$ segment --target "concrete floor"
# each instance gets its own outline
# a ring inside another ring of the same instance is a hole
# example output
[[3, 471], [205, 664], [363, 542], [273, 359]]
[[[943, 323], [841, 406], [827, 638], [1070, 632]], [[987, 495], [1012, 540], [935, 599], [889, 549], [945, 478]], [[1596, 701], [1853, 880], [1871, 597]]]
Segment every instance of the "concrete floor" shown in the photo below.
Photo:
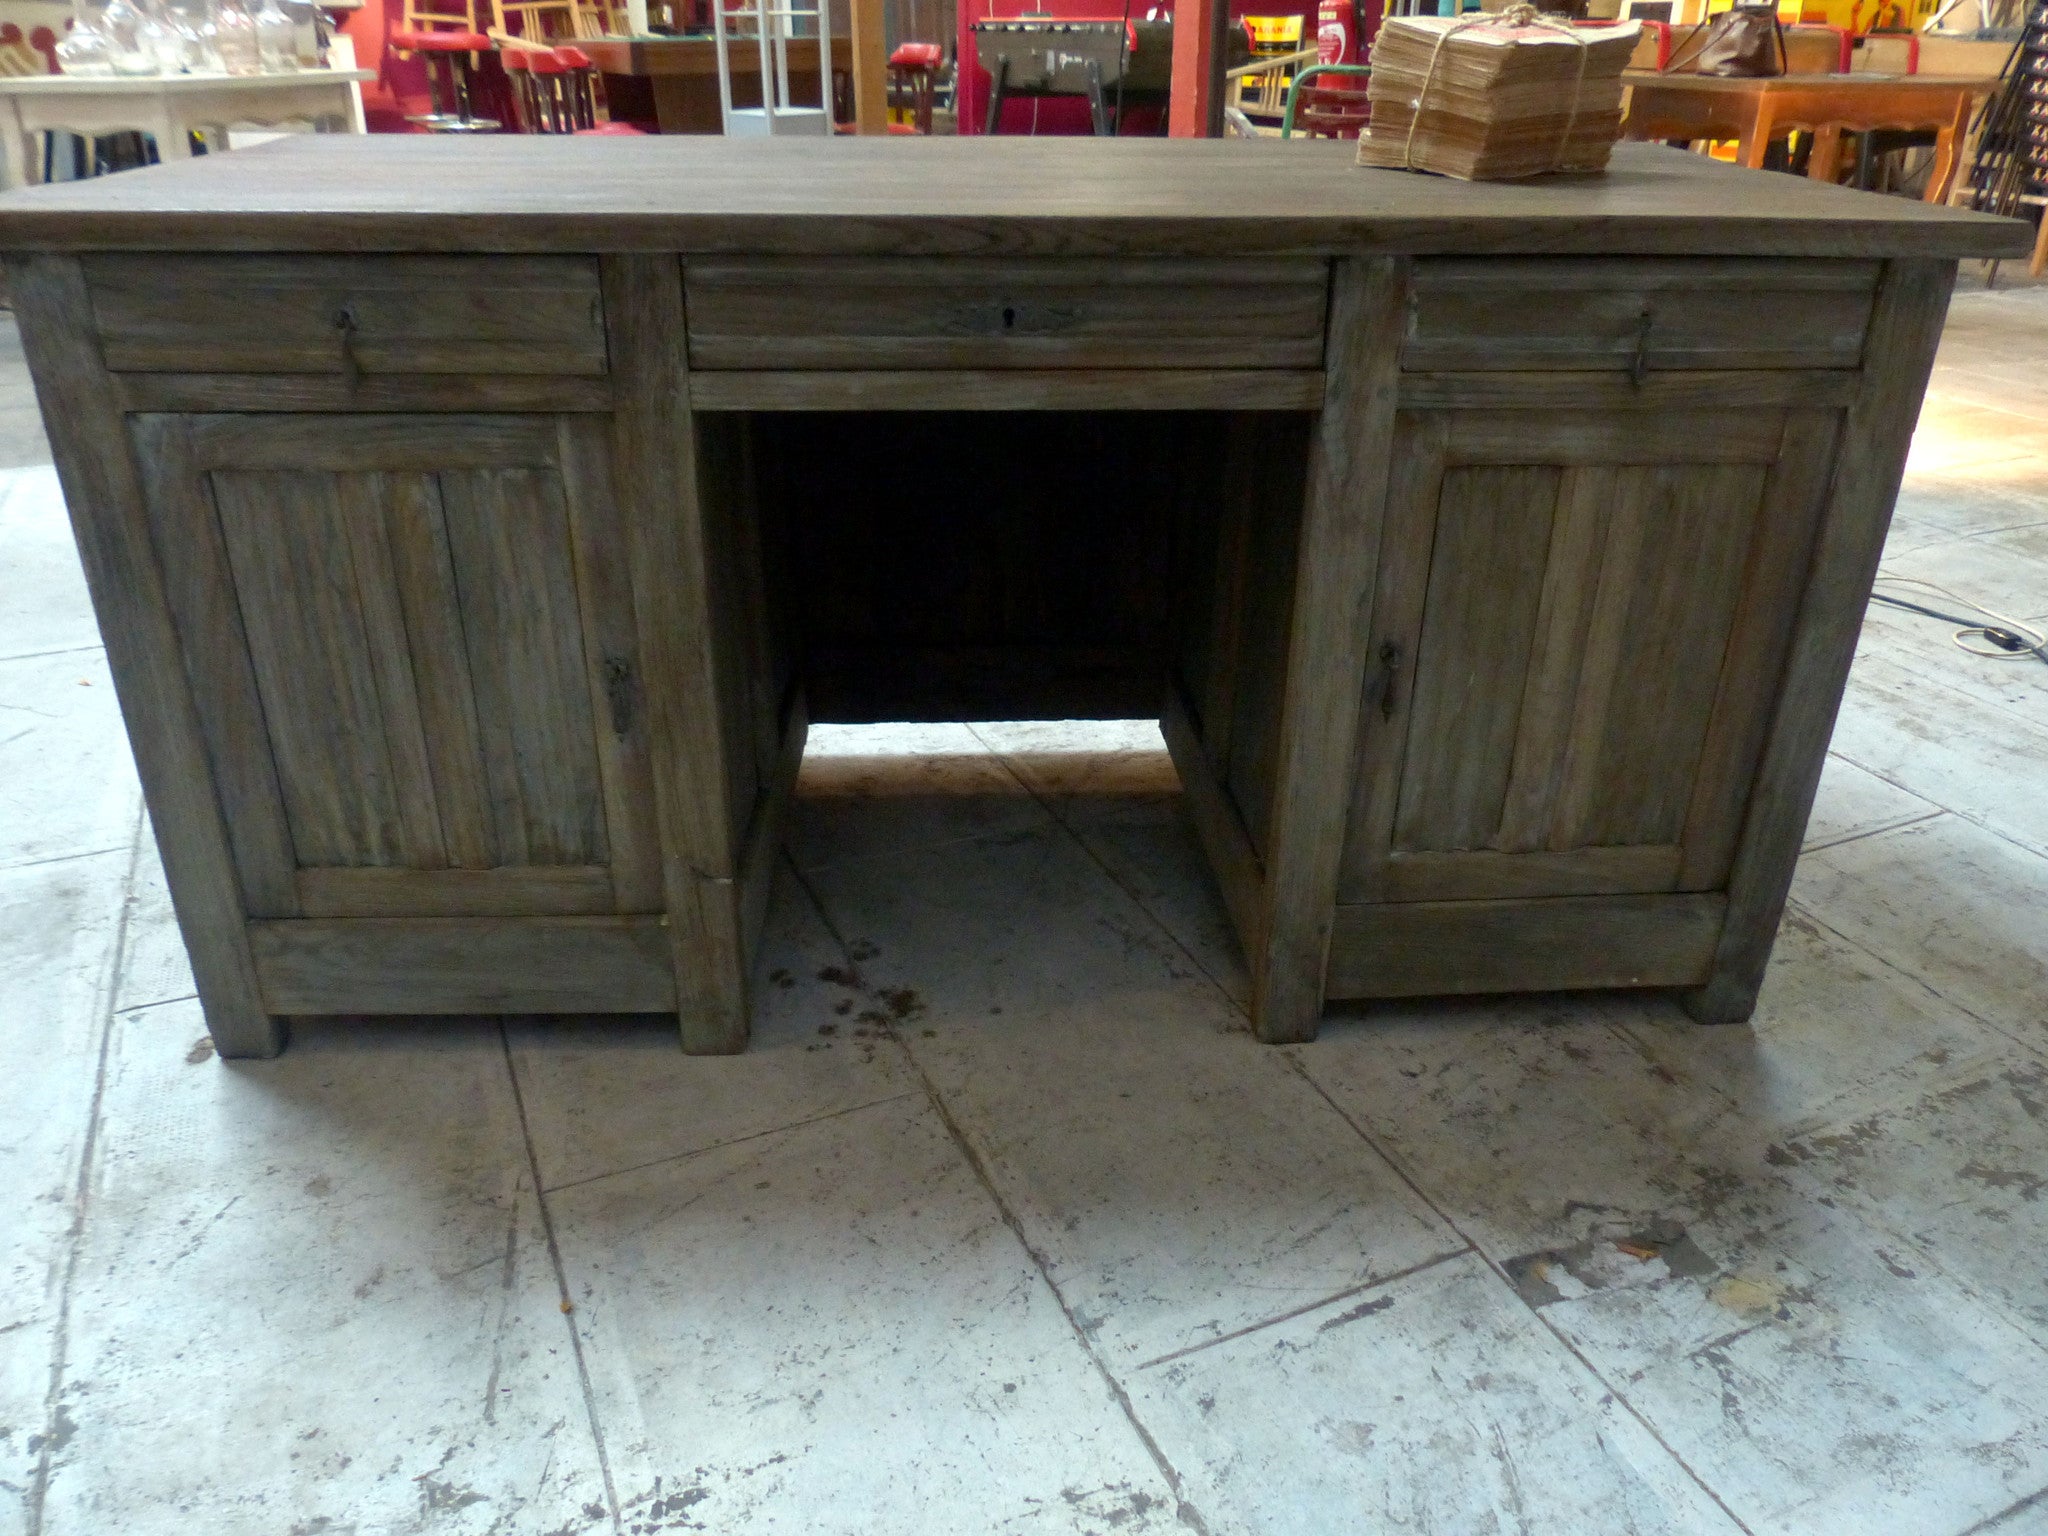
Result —
[[[1564, 997], [1378, 1009], [1329, 1022], [1315, 1045], [1266, 1049], [1245, 1034], [1242, 973], [1151, 726], [820, 731], [774, 918], [758, 1043], [742, 1059], [686, 1060], [659, 1021], [366, 1023], [305, 1029], [277, 1063], [211, 1060], [50, 470], [7, 471], [0, 520], [0, 1536], [1048, 1532], [2025, 1534], [2048, 1526], [2048, 667], [1968, 659], [1932, 621], [1873, 614], [1755, 1027], [1698, 1030], [1658, 997]], [[2024, 616], [2048, 610], [2048, 289], [1959, 295], [1889, 561]], [[12, 349], [0, 353], [0, 463], [35, 463], [39, 446]]]

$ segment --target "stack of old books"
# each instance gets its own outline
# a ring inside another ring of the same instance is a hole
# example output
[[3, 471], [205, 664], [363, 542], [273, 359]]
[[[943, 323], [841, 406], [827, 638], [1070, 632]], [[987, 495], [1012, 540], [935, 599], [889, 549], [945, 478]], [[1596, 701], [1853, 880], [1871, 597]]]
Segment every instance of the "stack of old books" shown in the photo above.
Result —
[[1358, 161], [1363, 165], [1422, 170], [1470, 180], [1510, 179], [1554, 172], [1592, 172], [1604, 169], [1621, 124], [1621, 73], [1635, 49], [1639, 25], [1577, 27], [1537, 14], [1531, 5], [1514, 5], [1494, 16], [1387, 18], [1371, 53], [1370, 125], [1359, 141]]

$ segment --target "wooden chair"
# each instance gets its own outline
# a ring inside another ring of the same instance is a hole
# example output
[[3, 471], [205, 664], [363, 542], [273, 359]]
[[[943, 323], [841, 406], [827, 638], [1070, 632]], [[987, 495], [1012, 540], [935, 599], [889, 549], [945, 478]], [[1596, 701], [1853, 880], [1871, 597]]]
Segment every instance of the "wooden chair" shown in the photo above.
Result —
[[491, 0], [494, 32], [538, 42], [571, 42], [625, 34], [628, 30], [623, 0]]
[[1833, 183], [1839, 179], [1843, 134], [1878, 131], [1934, 131], [1935, 161], [1922, 199], [1928, 203], [1945, 204], [1953, 185], [1974, 102], [1970, 92], [1961, 89], [1952, 97], [1914, 92], [1864, 94], [1848, 103], [1831, 91], [1774, 90], [1762, 96], [1749, 153], [1750, 163], [1761, 166], [1764, 151], [1774, 138], [1794, 129], [1811, 130], [1814, 140], [1808, 163], [1809, 178]]

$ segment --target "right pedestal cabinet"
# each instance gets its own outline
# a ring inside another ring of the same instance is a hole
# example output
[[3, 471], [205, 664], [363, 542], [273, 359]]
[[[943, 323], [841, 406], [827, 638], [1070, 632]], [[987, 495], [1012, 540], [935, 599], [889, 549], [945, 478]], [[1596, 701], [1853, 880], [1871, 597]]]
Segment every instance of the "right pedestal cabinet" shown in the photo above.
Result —
[[[1324, 999], [1629, 986], [1682, 987], [1701, 1018], [1747, 1017], [1784, 898], [1928, 367], [1950, 275], [1937, 263], [1536, 259], [1391, 262], [1383, 273], [1337, 269], [1328, 388], [1296, 552], [1258, 553], [1273, 537], [1252, 526], [1216, 530], [1215, 591], [1181, 649], [1167, 728], [1255, 971], [1258, 1026], [1269, 1039], [1307, 1038]], [[1360, 355], [1349, 383], [1338, 324], [1347, 311], [1365, 332], [1398, 333], [1396, 356]], [[1348, 750], [1341, 797], [1313, 798], [1317, 733]], [[1266, 612], [1292, 604], [1292, 655], [1261, 654]], [[1383, 453], [1383, 469], [1339, 460], [1338, 433]], [[1285, 887], [1297, 879], [1329, 900], [1290, 904]], [[1319, 988], [1288, 977], [1320, 962]]]

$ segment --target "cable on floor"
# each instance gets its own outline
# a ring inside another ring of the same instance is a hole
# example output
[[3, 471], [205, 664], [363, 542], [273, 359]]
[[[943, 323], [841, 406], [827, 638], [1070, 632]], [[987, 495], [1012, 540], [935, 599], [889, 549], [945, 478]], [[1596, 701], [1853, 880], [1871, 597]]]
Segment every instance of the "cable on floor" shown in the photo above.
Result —
[[1962, 613], [1947, 612], [1878, 589], [1872, 592], [1871, 601], [1957, 625], [1953, 640], [1960, 650], [1983, 659], [2006, 660], [2037, 659], [2048, 665], [2048, 635], [2031, 625], [1998, 612], [1935, 583], [1921, 579], [1880, 573], [1876, 580], [1879, 589], [1887, 585], [1931, 593], [1966, 611]]

